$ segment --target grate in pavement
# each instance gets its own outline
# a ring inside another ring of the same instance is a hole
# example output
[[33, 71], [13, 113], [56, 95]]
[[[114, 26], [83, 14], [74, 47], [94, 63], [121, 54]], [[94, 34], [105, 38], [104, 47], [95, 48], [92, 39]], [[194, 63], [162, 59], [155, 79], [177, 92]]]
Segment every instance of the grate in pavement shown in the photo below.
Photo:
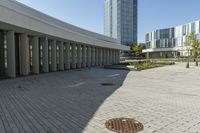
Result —
[[101, 83], [102, 86], [113, 86], [115, 84], [111, 83]]
[[143, 130], [143, 124], [138, 121], [134, 119], [128, 118], [116, 118], [108, 120], [105, 124], [106, 128], [114, 132], [119, 133], [136, 133]]

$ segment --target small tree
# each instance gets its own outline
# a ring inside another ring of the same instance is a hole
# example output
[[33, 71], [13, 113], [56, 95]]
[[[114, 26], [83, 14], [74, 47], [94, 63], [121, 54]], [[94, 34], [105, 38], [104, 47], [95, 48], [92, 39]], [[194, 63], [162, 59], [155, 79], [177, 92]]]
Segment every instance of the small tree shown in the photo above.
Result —
[[192, 39], [192, 50], [194, 58], [195, 58], [196, 66], [198, 66], [198, 59], [200, 51], [200, 46], [199, 48], [200, 44], [199, 39], [198, 41], [195, 37], [193, 41]]
[[139, 45], [133, 45], [131, 49], [136, 57], [140, 56], [142, 54], [143, 46]]
[[187, 63], [186, 68], [189, 68], [191, 66], [189, 65], [190, 59], [190, 52], [192, 45], [193, 42], [195, 38], [195, 36], [194, 32], [190, 33], [186, 38], [186, 42], [184, 44], [186, 48], [188, 56], [188, 60]]

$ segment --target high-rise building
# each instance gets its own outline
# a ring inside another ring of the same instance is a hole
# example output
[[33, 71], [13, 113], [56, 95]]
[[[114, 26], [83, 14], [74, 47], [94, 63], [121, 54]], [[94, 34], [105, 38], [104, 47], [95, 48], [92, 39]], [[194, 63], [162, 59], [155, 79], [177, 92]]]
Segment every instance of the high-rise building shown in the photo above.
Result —
[[104, 3], [104, 34], [110, 37], [116, 38], [117, 39], [123, 44], [133, 44], [137, 43], [137, 0], [105, 0]]

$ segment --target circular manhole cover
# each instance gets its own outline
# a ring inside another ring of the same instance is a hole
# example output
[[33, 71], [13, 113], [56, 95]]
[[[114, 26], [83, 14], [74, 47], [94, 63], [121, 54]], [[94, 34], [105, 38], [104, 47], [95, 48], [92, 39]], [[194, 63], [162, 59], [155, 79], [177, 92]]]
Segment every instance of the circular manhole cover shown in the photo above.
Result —
[[111, 83], [101, 83], [102, 86], [113, 86], [115, 84]]
[[128, 118], [116, 118], [108, 120], [105, 124], [106, 128], [114, 132], [119, 133], [136, 133], [143, 130], [143, 124], [138, 121], [134, 119]]

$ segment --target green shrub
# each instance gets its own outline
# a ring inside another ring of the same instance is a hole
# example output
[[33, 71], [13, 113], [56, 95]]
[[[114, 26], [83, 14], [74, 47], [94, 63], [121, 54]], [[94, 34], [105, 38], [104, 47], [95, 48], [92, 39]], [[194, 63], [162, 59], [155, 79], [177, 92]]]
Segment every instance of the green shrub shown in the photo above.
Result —
[[160, 67], [168, 65], [173, 65], [176, 63], [174, 62], [166, 62], [168, 61], [163, 62], [159, 62], [145, 61], [147, 62], [139, 63], [134, 65], [136, 69], [140, 71], [141, 70], [149, 69], [153, 68]]

